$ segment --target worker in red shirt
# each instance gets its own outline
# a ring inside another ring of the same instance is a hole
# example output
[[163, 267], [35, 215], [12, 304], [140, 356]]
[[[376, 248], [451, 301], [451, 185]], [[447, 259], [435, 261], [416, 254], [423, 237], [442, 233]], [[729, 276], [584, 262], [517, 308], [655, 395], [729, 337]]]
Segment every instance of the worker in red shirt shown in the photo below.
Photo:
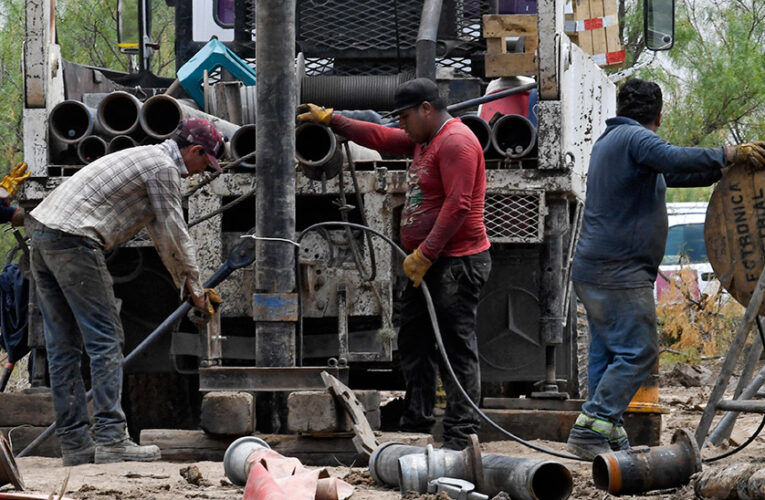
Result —
[[[309, 104], [301, 106], [298, 121], [308, 121], [328, 125], [336, 132], [361, 145], [389, 154], [405, 154], [414, 158], [407, 172], [408, 188], [401, 217], [401, 243], [409, 253], [403, 263], [403, 270], [410, 280], [403, 293], [398, 338], [398, 351], [406, 384], [405, 408], [401, 421], [401, 431], [430, 433], [435, 421], [433, 414], [435, 399], [437, 367], [441, 364], [423, 295], [417, 289], [424, 278], [435, 305], [438, 322], [449, 359], [460, 383], [476, 404], [480, 397], [480, 372], [477, 347], [476, 319], [479, 296], [491, 270], [490, 246], [483, 219], [486, 184], [485, 165], [481, 146], [472, 132], [458, 119], [450, 116], [434, 82], [423, 77], [402, 83], [395, 91], [393, 114], [398, 114], [399, 129], [355, 120], [333, 113], [332, 109]], [[447, 403], [444, 419], [444, 447], [458, 449], [465, 448], [469, 434], [478, 432], [478, 416], [457, 390], [453, 380], [444, 374]]]

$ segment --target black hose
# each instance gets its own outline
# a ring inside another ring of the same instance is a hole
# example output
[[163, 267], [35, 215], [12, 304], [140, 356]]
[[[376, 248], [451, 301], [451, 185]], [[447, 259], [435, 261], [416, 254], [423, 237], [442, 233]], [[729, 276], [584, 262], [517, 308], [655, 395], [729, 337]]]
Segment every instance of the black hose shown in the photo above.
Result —
[[[515, 441], [534, 450], [560, 458], [583, 461], [590, 461], [579, 457], [536, 445], [525, 440], [508, 431], [495, 422], [479, 408], [477, 404], [472, 400], [459, 382], [448, 358], [438, 324], [433, 302], [426, 283], [423, 279], [421, 286], [432, 325], [435, 339], [441, 356], [448, 373], [453, 380], [461, 395], [483, 420], [500, 432]], [[332, 226], [345, 226], [369, 232], [379, 237], [388, 243], [401, 256], [405, 258], [407, 255], [405, 251], [389, 238], [383, 234], [369, 227], [349, 222], [330, 221], [314, 224], [303, 230], [297, 241], [299, 243], [303, 236], [310, 231], [323, 227]]]

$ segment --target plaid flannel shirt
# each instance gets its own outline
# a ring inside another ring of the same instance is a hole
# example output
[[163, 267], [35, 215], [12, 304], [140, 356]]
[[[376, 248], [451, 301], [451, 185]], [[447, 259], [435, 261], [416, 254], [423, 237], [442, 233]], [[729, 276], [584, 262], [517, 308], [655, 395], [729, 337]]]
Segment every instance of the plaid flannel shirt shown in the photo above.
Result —
[[200, 296], [204, 293], [196, 263], [195, 248], [189, 234], [182, 210], [181, 173], [188, 172], [175, 141], [167, 140], [161, 144], [131, 148], [103, 157], [86, 166], [65, 181], [44, 199], [30, 214], [34, 219], [50, 228], [96, 240], [107, 251], [136, 235], [145, 226], [163, 262], [178, 287], [182, 289], [187, 282], [195, 295]]

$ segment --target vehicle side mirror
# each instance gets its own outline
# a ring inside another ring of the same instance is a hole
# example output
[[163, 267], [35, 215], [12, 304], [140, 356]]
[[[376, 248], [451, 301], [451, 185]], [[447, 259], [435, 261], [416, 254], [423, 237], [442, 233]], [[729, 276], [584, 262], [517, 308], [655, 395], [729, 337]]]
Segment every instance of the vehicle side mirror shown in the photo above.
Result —
[[674, 0], [644, 0], [644, 31], [646, 47], [650, 50], [657, 51], [670, 50], [674, 43]]

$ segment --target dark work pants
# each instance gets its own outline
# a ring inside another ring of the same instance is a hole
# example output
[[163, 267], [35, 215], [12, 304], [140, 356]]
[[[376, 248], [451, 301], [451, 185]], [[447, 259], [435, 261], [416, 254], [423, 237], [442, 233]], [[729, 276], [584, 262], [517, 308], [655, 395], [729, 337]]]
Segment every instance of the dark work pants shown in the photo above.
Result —
[[[465, 444], [468, 435], [477, 432], [479, 423], [478, 416], [465, 400], [442, 364], [435, 340], [423, 293], [420, 289], [414, 288], [410, 280], [403, 294], [403, 303], [398, 341], [398, 350], [406, 386], [405, 408], [401, 421], [401, 430], [430, 433], [434, 423], [433, 410], [435, 402], [436, 376], [439, 366], [446, 392], [447, 404], [444, 419], [444, 442], [460, 445]], [[434, 303], [439, 327], [450, 362], [460, 383], [474, 402], [478, 403], [480, 398], [480, 371], [477, 346], [476, 323], [478, 301], [481, 290], [489, 275], [491, 268], [491, 259], [488, 250], [478, 254], [461, 257], [440, 257], [426, 273], [425, 280]]]

